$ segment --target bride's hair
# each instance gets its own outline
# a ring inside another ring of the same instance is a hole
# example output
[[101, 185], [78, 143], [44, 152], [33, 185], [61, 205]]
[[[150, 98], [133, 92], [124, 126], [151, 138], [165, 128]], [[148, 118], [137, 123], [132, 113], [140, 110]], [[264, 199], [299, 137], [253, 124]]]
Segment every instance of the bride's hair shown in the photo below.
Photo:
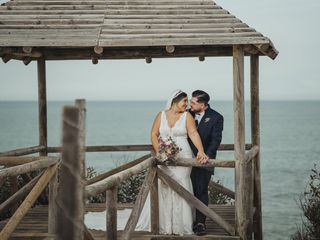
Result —
[[178, 92], [177, 95], [178, 96], [176, 96], [172, 99], [171, 106], [176, 103], [180, 102], [183, 98], [187, 97], [187, 94], [185, 92], [181, 91], [182, 92]]

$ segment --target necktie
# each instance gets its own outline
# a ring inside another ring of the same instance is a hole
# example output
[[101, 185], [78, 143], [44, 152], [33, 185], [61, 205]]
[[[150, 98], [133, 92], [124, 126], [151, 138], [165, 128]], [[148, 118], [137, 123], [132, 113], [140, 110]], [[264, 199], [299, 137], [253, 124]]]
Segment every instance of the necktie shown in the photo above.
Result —
[[195, 120], [195, 123], [197, 127], [198, 125], [198, 120]]

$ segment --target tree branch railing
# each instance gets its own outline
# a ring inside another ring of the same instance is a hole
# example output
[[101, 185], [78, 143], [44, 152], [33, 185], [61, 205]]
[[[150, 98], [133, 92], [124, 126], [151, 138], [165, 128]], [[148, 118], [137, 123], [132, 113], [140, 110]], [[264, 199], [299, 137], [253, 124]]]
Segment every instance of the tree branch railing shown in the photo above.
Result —
[[[151, 144], [140, 144], [136, 145], [107, 145], [87, 146], [85, 147], [85, 151], [88, 152], [123, 152], [148, 151], [152, 151], [152, 148], [153, 149]], [[220, 151], [233, 151], [234, 149], [234, 144], [221, 144], [218, 149]], [[47, 150], [48, 153], [58, 153], [62, 151], [62, 147], [57, 146], [55, 147], [48, 147]], [[252, 146], [252, 144], [246, 144], [245, 146], [246, 150], [250, 150]]]
[[[27, 163], [16, 166], [5, 168], [0, 170], [0, 179], [8, 177], [11, 177], [26, 173], [32, 172], [41, 169], [48, 167], [57, 163], [58, 163], [59, 159], [58, 157], [39, 157], [40, 160]], [[21, 159], [29, 159], [26, 157], [21, 157]], [[6, 161], [8, 157], [5, 157]]]
[[17, 149], [3, 152], [0, 152], [0, 156], [19, 156], [31, 154], [35, 153], [39, 153], [41, 151], [45, 150], [45, 146], [41, 146], [39, 145], [37, 146], [22, 148]]
[[13, 196], [7, 200], [7, 201], [0, 205], [1, 207], [5, 207], [12, 204], [13, 199], [20, 199], [23, 197], [20, 195], [25, 195], [25, 192], [32, 187], [29, 186], [34, 185], [30, 192], [19, 207], [8, 221], [0, 233], [0, 239], [5, 240], [9, 239], [9, 238], [28, 211], [32, 206], [41, 193], [47, 185], [55, 173], [58, 165], [56, 161], [56, 163], [48, 165], [48, 168], [38, 177], [30, 182], [26, 186], [16, 193], [16, 196]]

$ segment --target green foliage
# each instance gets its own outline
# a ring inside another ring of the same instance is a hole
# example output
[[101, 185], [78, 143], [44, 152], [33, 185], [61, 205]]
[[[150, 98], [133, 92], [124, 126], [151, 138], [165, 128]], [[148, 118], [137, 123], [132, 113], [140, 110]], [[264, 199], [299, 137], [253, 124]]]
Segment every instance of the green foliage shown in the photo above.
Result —
[[[234, 201], [231, 198], [224, 194], [220, 192], [218, 192], [215, 188], [210, 185], [209, 186], [208, 190], [209, 196], [209, 204], [230, 204]], [[220, 180], [217, 180], [216, 183], [221, 184]]]
[[303, 194], [299, 200], [299, 205], [303, 213], [304, 217], [302, 220], [302, 225], [292, 237], [293, 240], [313, 240], [320, 239], [320, 169], [316, 169], [318, 168], [315, 164], [314, 167], [311, 171], [310, 178], [307, 186]]

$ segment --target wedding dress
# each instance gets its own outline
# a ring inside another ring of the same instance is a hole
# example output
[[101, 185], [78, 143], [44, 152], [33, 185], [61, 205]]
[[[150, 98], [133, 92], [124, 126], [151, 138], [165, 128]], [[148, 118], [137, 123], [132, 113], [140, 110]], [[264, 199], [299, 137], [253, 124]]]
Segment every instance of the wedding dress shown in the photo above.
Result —
[[[193, 220], [192, 207], [181, 197], [173, 190], [159, 180], [158, 190], [159, 198], [159, 228], [160, 234], [179, 234], [177, 235], [193, 234], [192, 227]], [[166, 112], [162, 111], [161, 115], [160, 132], [160, 136], [164, 138], [171, 137], [182, 150], [178, 154], [178, 158], [192, 158], [193, 155], [187, 139], [186, 118], [187, 112], [184, 112], [171, 129], [166, 116]], [[167, 174], [175, 180], [186, 189], [193, 194], [192, 184], [190, 179], [191, 167], [158, 166]], [[135, 231], [151, 231], [150, 208], [150, 193], [147, 198], [136, 227]], [[88, 213], [85, 217], [85, 222], [88, 228], [99, 229], [105, 230], [106, 223], [105, 225], [106, 212], [100, 212], [98, 213]], [[123, 230], [132, 210], [126, 209], [124, 210], [118, 210], [118, 215], [117, 224], [118, 230]]]

